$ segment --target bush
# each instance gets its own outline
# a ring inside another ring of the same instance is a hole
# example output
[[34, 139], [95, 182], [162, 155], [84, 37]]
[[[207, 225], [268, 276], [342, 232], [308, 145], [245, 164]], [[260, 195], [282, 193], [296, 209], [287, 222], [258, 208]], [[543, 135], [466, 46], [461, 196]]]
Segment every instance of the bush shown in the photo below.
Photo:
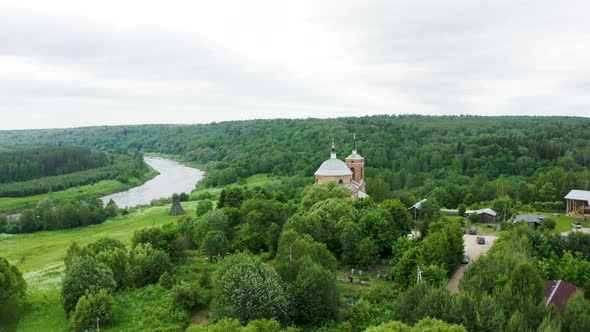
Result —
[[196, 214], [197, 216], [201, 216], [205, 214], [213, 209], [212, 203], [211, 201], [207, 199], [208, 200], [202, 200], [197, 203]]
[[199, 302], [199, 290], [196, 286], [189, 284], [181, 285], [174, 286], [173, 291], [173, 301], [176, 307], [179, 307], [184, 309], [190, 311], [198, 306]]
[[161, 275], [165, 272], [170, 272], [172, 268], [169, 256], [163, 251], [153, 249], [150, 244], [139, 244], [130, 252], [129, 259], [129, 276], [131, 281], [135, 286], [140, 287], [149, 284], [158, 282]]
[[110, 291], [114, 290], [117, 285], [112, 270], [102, 263], [97, 263], [91, 256], [82, 256], [74, 259], [70, 267], [65, 274], [62, 287], [62, 296], [64, 300], [64, 309], [67, 314], [74, 310], [79, 298], [88, 292], [95, 293], [103, 289]]
[[112, 323], [114, 318], [113, 303], [113, 297], [104, 289], [94, 294], [88, 293], [80, 298], [77, 303], [75, 309], [70, 318], [70, 331], [84, 331], [87, 329], [93, 329], [96, 325], [97, 318], [101, 327]]

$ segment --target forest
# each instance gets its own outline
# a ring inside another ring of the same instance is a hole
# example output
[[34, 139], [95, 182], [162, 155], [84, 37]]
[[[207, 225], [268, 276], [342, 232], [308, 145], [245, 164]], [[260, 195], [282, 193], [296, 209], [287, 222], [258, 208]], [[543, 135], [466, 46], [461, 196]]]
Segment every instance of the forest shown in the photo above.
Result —
[[150, 170], [144, 162], [140, 153], [132, 155], [114, 154], [92, 151], [85, 148], [76, 148], [48, 147], [50, 148], [20, 149], [4, 154], [0, 153], [1, 160], [0, 165], [6, 172], [4, 178], [9, 179], [4, 182], [0, 181], [0, 197], [21, 197], [41, 194], [94, 183], [102, 180], [115, 179], [122, 182], [126, 182], [132, 177], [139, 177]]
[[109, 159], [106, 153], [97, 151], [93, 151], [87, 148], [71, 147], [45, 147], [41, 148], [17, 149], [10, 151], [0, 151], [0, 183], [15, 182], [19, 182], [42, 177], [61, 175], [105, 166], [109, 164]]
[[[184, 195], [187, 215], [169, 220], [166, 209], [155, 206], [120, 211], [112, 204], [103, 209], [92, 201], [41, 202], [15, 225], [50, 231], [41, 237], [55, 236], [60, 241], [63, 227], [76, 234], [86, 227], [119, 227], [131, 220], [149, 219], [149, 225], [123, 235], [115, 231], [91, 242], [81, 238], [61, 249], [57, 270], [49, 277], [58, 294], [44, 299], [56, 305], [47, 311], [59, 330], [81, 331], [94, 328], [99, 317], [102, 330], [199, 331], [373, 331], [587, 331], [590, 324], [590, 292], [575, 294], [560, 307], [545, 304], [544, 281], [561, 279], [588, 291], [590, 284], [590, 234], [580, 232], [562, 233], [555, 221], [564, 211], [563, 196], [571, 189], [589, 190], [590, 119], [563, 117], [490, 117], [456, 116], [435, 117], [406, 115], [332, 119], [262, 120], [194, 125], [153, 125], [0, 132], [0, 151], [25, 148], [75, 146], [111, 153], [138, 155], [149, 152], [171, 155], [204, 168], [207, 175], [194, 194]], [[19, 316], [27, 327], [35, 326], [35, 314], [46, 302], [33, 302], [26, 287], [47, 288], [27, 283], [18, 267], [27, 265], [20, 251], [7, 260], [0, 257], [0, 271], [7, 277], [0, 281], [0, 322], [15, 327]], [[312, 174], [328, 156], [333, 137], [341, 160], [350, 153], [355, 132], [360, 153], [365, 158], [368, 198], [350, 200], [351, 191], [334, 183], [313, 186]], [[458, 211], [446, 216], [440, 208], [464, 210], [487, 207], [498, 211], [498, 229], [481, 225], [479, 229], [498, 237], [488, 253], [469, 263], [455, 293], [446, 284], [464, 260], [465, 242], [464, 229], [477, 223]], [[536, 229], [507, 221], [514, 215], [522, 212], [557, 214]], [[266, 173], [272, 180], [255, 186], [248, 185], [250, 175]], [[408, 208], [422, 198], [429, 198], [416, 216], [408, 214]], [[103, 225], [87, 226], [107, 219]], [[63, 220], [77, 221], [66, 225]]]
[[212, 187], [236, 183], [252, 174], [269, 173], [279, 176], [311, 177], [321, 162], [328, 158], [331, 141], [334, 137], [338, 154], [343, 157], [351, 151], [353, 132], [357, 135], [359, 151], [366, 161], [369, 194], [378, 202], [387, 199], [408, 197], [423, 198], [432, 194], [439, 197], [443, 207], [455, 208], [462, 203], [470, 205], [504, 196], [521, 203], [542, 205], [549, 209], [560, 209], [563, 196], [572, 188], [584, 189], [590, 188], [590, 144], [589, 119], [569, 117], [526, 117], [428, 116], [400, 115], [329, 119], [275, 120], [258, 120], [215, 123], [204, 125], [153, 125], [17, 131], [0, 131], [0, 146], [81, 146], [110, 152], [139, 151], [178, 155], [185, 160], [206, 165], [207, 176], [202, 185]]

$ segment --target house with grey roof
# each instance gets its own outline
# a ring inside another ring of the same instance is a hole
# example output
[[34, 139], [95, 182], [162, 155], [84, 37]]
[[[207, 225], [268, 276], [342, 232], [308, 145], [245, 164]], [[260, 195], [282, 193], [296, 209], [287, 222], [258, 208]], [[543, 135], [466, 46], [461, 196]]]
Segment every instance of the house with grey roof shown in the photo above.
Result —
[[518, 215], [514, 218], [513, 223], [515, 224], [520, 222], [524, 222], [529, 224], [529, 226], [533, 229], [537, 229], [537, 227], [541, 225], [543, 220], [549, 217], [542, 215], [528, 214], [524, 214], [522, 215]]

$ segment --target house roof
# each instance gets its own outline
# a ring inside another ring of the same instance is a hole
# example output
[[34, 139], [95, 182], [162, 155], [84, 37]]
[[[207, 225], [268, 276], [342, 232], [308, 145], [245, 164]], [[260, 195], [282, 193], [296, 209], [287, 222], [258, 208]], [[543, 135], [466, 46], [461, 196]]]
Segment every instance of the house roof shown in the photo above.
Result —
[[490, 214], [488, 215], [496, 216], [496, 212], [493, 210], [489, 208], [483, 208], [485, 209], [473, 210], [466, 210], [465, 213], [468, 214], [477, 213], [478, 215], [481, 214]]
[[589, 205], [590, 203], [590, 191], [578, 190], [571, 190], [564, 198], [566, 199], [577, 200], [586, 201]]
[[562, 280], [550, 280], [545, 282], [545, 287], [544, 287], [546, 299], [546, 306], [553, 304], [557, 306], [561, 310], [562, 310], [566, 301], [578, 291], [581, 291], [576, 286], [572, 284]]
[[544, 215], [525, 214], [523, 215], [517, 215], [514, 220], [513, 223], [521, 222], [525, 222], [534, 223], [540, 224], [542, 220], [546, 219], [548, 217]]
[[422, 200], [416, 203], [409, 208], [407, 209], [409, 210], [413, 208], [420, 209], [422, 204], [428, 200], [426, 199], [422, 199]]

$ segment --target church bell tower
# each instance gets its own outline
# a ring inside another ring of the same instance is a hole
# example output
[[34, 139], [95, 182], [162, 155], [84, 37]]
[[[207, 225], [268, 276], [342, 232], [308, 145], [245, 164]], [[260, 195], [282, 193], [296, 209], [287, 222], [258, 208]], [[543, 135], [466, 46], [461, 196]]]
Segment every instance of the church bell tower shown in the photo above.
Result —
[[358, 185], [360, 190], [366, 191], [366, 185], [364, 179], [365, 174], [364, 165], [364, 158], [357, 152], [356, 133], [353, 136], [353, 145], [352, 154], [348, 156], [345, 160], [347, 167], [351, 170], [352, 174], [352, 180]]

